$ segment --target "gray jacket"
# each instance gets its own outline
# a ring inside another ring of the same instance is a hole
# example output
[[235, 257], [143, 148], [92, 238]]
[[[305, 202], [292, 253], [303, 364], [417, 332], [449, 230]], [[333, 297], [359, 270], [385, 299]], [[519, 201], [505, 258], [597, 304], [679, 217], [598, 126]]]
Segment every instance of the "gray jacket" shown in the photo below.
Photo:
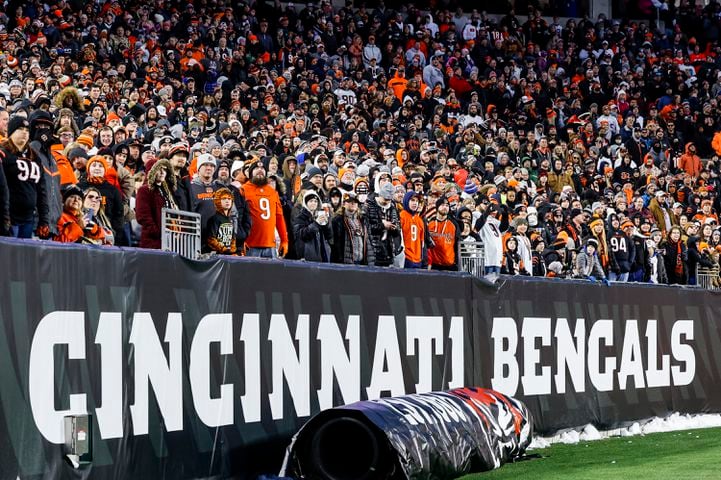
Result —
[[604, 280], [606, 277], [597, 255], [590, 256], [585, 250], [585, 249], [578, 253], [576, 260], [576, 272], [577, 276], [583, 278], [591, 276], [598, 280]]
[[39, 141], [32, 141], [30, 146], [42, 163], [43, 171], [43, 175], [45, 179], [45, 197], [48, 208], [48, 224], [51, 234], [54, 235], [58, 233], [58, 229], [57, 224], [62, 214], [63, 208], [60, 179], [60, 175], [58, 169], [57, 164], [51, 152], [45, 152]]

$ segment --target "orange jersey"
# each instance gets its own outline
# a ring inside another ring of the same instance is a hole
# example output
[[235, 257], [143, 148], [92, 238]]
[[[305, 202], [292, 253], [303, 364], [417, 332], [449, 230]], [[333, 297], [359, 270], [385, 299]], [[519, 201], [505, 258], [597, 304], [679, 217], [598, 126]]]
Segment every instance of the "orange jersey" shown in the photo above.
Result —
[[415, 263], [421, 263], [423, 246], [425, 241], [425, 228], [423, 218], [419, 215], [414, 215], [403, 209], [400, 214], [400, 219], [406, 260]]
[[441, 221], [435, 219], [429, 222], [428, 228], [429, 234], [434, 244], [429, 250], [428, 256], [429, 258], [429, 265], [435, 265], [450, 266], [455, 265], [456, 261], [455, 242], [456, 244], [456, 227], [454, 223], [448, 219]]
[[60, 180], [61, 186], [78, 183], [74, 170], [68, 159], [62, 154], [62, 144], [56, 144], [51, 147], [51, 152], [55, 159], [60, 175]]
[[246, 182], [241, 189], [248, 205], [251, 219], [251, 227], [249, 235], [246, 241], [246, 245], [251, 248], [275, 248], [275, 231], [276, 228], [283, 244], [289, 242], [281, 203], [277, 191], [268, 185], [258, 186], [250, 182]]
[[705, 214], [702, 211], [698, 213], [693, 217], [693, 220], [697, 220], [703, 224], [706, 222], [706, 219], [710, 218], [716, 222], [718, 224], [719, 220], [717, 215], [715, 213], [711, 213], [707, 215]]
[[396, 74], [392, 79], [388, 81], [388, 87], [392, 89], [395, 95], [398, 100], [402, 101], [402, 95], [406, 88], [408, 81], [407, 79]]

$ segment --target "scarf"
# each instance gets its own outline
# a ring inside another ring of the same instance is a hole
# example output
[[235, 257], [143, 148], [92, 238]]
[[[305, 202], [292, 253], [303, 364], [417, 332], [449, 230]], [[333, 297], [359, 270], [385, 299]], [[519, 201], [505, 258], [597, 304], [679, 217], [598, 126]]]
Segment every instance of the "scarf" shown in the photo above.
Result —
[[675, 246], [676, 250], [676, 260], [674, 268], [675, 275], [681, 276], [683, 275], [684, 267], [682, 255], [682, 245], [681, 241], [677, 241]]

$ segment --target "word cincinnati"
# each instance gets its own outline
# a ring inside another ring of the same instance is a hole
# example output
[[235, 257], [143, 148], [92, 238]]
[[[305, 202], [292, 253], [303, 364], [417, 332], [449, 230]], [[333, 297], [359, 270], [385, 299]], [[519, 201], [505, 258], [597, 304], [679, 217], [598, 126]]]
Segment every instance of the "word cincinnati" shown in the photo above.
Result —
[[[588, 378], [596, 391], [626, 390], [632, 381], [636, 389], [689, 385], [695, 379], [696, 365], [695, 351], [690, 343], [694, 340], [694, 322], [690, 320], [675, 320], [666, 335], [659, 332], [658, 321], [647, 319], [643, 333], [637, 320], [629, 319], [625, 323], [602, 319], [591, 322], [590, 329], [583, 318], [576, 319], [573, 329], [567, 318], [556, 318], [554, 328], [551, 318], [525, 317], [520, 326], [510, 317], [495, 317], [492, 324], [493, 360], [492, 388], [510, 396], [516, 395], [520, 382], [523, 396], [551, 394], [555, 384], [555, 393], [564, 394], [568, 389], [566, 371], [571, 380], [573, 392], [586, 392]], [[545, 355], [547, 361], [542, 361], [541, 350], [553, 355]], [[522, 351], [522, 362], [517, 358]]]
[[[233, 314], [226, 313], [204, 315], [195, 329], [188, 352], [183, 352], [183, 318], [181, 313], [168, 313], [162, 342], [150, 313], [135, 312], [128, 340], [132, 354], [131, 378], [134, 386], [133, 402], [130, 406], [133, 435], [148, 434], [149, 396], [152, 387], [166, 431], [183, 431], [184, 374], [189, 384], [193, 406], [200, 421], [212, 428], [236, 423], [236, 400], [239, 396], [243, 423], [262, 422], [261, 413], [269, 408], [273, 420], [283, 419], [288, 413], [287, 404], [291, 398], [297, 418], [311, 416], [311, 385], [320, 386], [315, 393], [320, 410], [331, 408], [340, 402], [347, 404], [367, 398], [375, 399], [384, 394], [399, 396], [407, 393], [403, 367], [411, 361], [402, 357], [416, 357], [418, 368], [415, 392], [422, 393], [434, 390], [433, 361], [436, 356], [444, 356], [450, 371], [444, 373], [442, 389], [462, 387], [464, 382], [464, 318], [456, 315], [445, 321], [443, 316], [405, 316], [379, 315], [373, 322], [375, 332], [370, 332], [358, 315], [349, 315], [344, 333], [334, 315], [319, 315], [316, 331], [318, 365], [311, 365], [311, 334], [310, 315], [299, 314], [293, 334], [284, 314], [270, 315], [267, 337], [261, 338], [260, 314], [243, 313], [238, 337], [234, 338]], [[29, 360], [29, 401], [39, 432], [51, 443], [64, 443], [63, 417], [89, 413], [87, 393], [76, 392], [61, 400], [70, 408], [62, 410], [55, 407], [55, 347], [65, 347], [68, 360], [86, 360], [86, 313], [79, 311], [56, 311], [43, 316], [34, 333]], [[87, 353], [89, 358], [100, 358], [100, 407], [94, 409], [100, 435], [104, 440], [124, 437], [123, 393], [130, 379], [123, 379], [124, 365], [131, 363], [123, 354], [122, 314], [118, 312], [102, 312], [99, 317], [95, 338], [96, 351]], [[222, 362], [222, 357], [236, 354], [244, 382], [244, 393], [236, 395], [236, 386], [221, 379], [219, 388], [211, 388], [211, 363]], [[375, 337], [369, 382], [362, 383], [361, 346], [370, 348], [373, 333]], [[311, 369], [320, 371], [320, 378], [311, 382]], [[268, 372], [271, 378], [267, 396], [261, 394], [267, 382]], [[399, 326], [405, 326], [405, 339], [399, 338]], [[435, 379], [436, 390], [442, 379]]]

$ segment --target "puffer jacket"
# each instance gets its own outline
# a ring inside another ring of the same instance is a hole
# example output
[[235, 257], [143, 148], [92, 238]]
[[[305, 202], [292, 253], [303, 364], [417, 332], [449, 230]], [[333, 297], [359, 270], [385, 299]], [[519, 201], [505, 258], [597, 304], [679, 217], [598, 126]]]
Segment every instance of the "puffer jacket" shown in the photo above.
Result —
[[[400, 218], [396, 206], [391, 202], [390, 206], [386, 208], [381, 207], [376, 200], [376, 195], [373, 195], [366, 203], [366, 220], [374, 253], [376, 266], [388, 266], [393, 264], [394, 257], [402, 251], [402, 244]], [[386, 230], [383, 225], [384, 219], [396, 225], [396, 230]]]

